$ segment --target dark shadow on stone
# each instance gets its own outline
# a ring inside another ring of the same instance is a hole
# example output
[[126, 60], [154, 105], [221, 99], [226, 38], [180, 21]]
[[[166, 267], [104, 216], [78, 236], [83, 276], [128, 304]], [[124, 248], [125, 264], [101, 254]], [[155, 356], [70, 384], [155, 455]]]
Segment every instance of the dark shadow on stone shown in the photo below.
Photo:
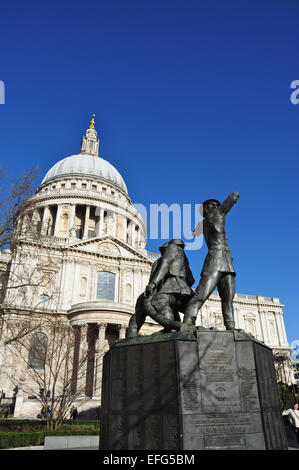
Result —
[[98, 407], [94, 407], [92, 408], [87, 409], [89, 410], [84, 410], [78, 413], [78, 420], [87, 420], [85, 421], [91, 420], [95, 420], [99, 419], [98, 416]]

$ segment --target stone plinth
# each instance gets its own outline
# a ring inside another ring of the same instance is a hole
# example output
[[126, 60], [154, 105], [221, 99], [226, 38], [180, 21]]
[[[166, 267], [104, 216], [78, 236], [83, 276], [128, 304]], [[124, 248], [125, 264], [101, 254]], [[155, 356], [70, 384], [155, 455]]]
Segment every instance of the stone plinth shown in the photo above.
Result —
[[272, 352], [270, 348], [248, 336], [230, 331], [207, 331], [197, 332], [197, 339], [191, 336], [174, 333], [120, 341], [104, 356], [103, 391], [100, 448], [107, 450], [144, 450], [287, 449], [287, 442], [281, 412]]

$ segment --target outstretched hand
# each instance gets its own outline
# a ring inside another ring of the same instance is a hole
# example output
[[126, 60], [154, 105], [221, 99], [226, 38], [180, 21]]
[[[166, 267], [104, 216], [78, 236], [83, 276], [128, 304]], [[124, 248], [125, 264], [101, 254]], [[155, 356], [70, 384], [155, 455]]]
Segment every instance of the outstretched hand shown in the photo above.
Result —
[[230, 197], [231, 196], [236, 200], [240, 199], [239, 198], [239, 192], [237, 191], [233, 191], [230, 193]]
[[147, 298], [153, 294], [156, 288], [156, 287], [155, 283], [151, 283], [147, 285], [144, 293], [144, 296]]

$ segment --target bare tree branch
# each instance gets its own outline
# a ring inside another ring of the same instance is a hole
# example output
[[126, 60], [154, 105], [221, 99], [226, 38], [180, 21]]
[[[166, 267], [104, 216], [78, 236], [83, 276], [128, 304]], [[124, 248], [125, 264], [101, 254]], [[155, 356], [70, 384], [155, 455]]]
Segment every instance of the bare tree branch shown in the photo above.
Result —
[[[85, 379], [87, 371], [88, 355], [87, 351], [81, 355], [75, 371], [73, 369], [73, 359], [75, 350], [77, 346], [76, 336], [66, 320], [62, 316], [56, 315], [50, 316], [46, 315], [38, 319], [35, 328], [37, 332], [34, 337], [34, 341], [28, 335], [23, 337], [13, 344], [12, 352], [18, 361], [19, 366], [22, 370], [26, 370], [26, 377], [22, 381], [21, 387], [24, 392], [36, 396], [41, 406], [45, 409], [48, 428], [58, 428], [66, 416], [69, 408], [79, 396], [85, 396]], [[20, 386], [19, 372], [15, 370], [10, 372], [10, 380]]]
[[15, 223], [20, 212], [23, 204], [34, 192], [34, 182], [37, 176], [39, 169], [37, 166], [29, 169], [18, 177], [8, 179], [6, 175], [7, 169], [2, 167], [0, 170], [0, 184], [2, 183], [0, 191], [0, 249], [9, 248], [12, 240], [15, 228]]

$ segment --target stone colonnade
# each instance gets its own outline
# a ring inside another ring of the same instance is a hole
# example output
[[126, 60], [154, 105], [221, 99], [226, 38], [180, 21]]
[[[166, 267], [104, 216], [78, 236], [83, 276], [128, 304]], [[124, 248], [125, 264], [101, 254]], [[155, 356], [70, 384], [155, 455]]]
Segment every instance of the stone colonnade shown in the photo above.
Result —
[[[38, 228], [38, 233], [42, 235], [48, 235], [60, 237], [70, 237], [85, 240], [89, 238], [98, 237], [106, 234], [114, 236], [122, 239], [134, 247], [142, 247], [143, 239], [141, 227], [131, 219], [123, 215], [118, 215], [116, 211], [98, 206], [86, 204], [69, 204], [56, 204], [35, 209], [25, 215], [21, 224], [23, 229], [34, 226]], [[117, 227], [117, 217], [123, 218], [123, 227], [121, 236], [119, 235]]]
[[81, 325], [74, 325], [74, 330], [76, 341], [74, 351], [74, 361], [73, 365], [74, 371], [74, 388], [80, 396], [86, 396], [101, 399], [103, 359], [105, 352], [107, 337], [107, 327], [112, 327], [117, 333], [113, 339], [113, 342], [125, 338], [126, 330], [126, 325], [120, 324], [114, 325], [100, 322], [98, 323], [85, 323]]

